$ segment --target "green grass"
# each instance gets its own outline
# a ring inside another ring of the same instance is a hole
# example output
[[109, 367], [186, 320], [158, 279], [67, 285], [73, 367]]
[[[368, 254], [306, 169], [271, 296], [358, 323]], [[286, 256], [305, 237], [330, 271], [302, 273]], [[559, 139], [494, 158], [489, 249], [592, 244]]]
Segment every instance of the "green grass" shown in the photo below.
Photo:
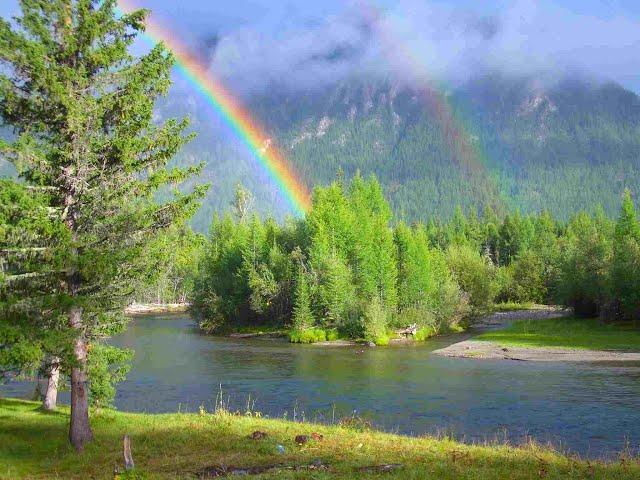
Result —
[[230, 334], [234, 333], [243, 334], [270, 334], [286, 336], [289, 330], [281, 326], [265, 325], [253, 325], [251, 326], [240, 326], [229, 328], [223, 329], [218, 332], [220, 334]]
[[549, 347], [596, 350], [607, 350], [640, 351], [640, 329], [635, 328], [631, 325], [617, 325], [605, 324], [596, 319], [559, 318], [546, 320], [523, 320], [514, 322], [505, 329], [489, 332], [479, 335], [476, 339], [481, 340], [492, 341], [505, 346], [532, 347]]
[[339, 332], [335, 329], [310, 328], [306, 329], [293, 329], [288, 332], [289, 339], [291, 343], [302, 343], [306, 344], [330, 341], [334, 341], [339, 339]]
[[[623, 479], [640, 478], [640, 463], [634, 459], [608, 463], [579, 461], [533, 444], [520, 448], [505, 446], [469, 446], [446, 439], [405, 437], [372, 431], [334, 426], [323, 426], [218, 413], [146, 415], [104, 410], [91, 416], [95, 439], [81, 455], [76, 454], [67, 443], [67, 409], [51, 414], [41, 413], [37, 403], [0, 398], [0, 479], [112, 479], [115, 465], [122, 467], [122, 435], [130, 434], [138, 478], [181, 479], [196, 478], [207, 467], [223, 465], [230, 467], [253, 467], [281, 465], [280, 469], [249, 478], [308, 479], [344, 479], [377, 478], [457, 480], [470, 479]], [[401, 469], [386, 474], [363, 472], [362, 467], [393, 463], [402, 465]], [[294, 440], [296, 435], [309, 435], [314, 431], [325, 437], [299, 447]], [[327, 469], [301, 469], [297, 471], [285, 467], [307, 466], [319, 459]], [[248, 436], [257, 429], [268, 434], [264, 440], [252, 440]], [[284, 446], [284, 454], [277, 453], [277, 445]]]

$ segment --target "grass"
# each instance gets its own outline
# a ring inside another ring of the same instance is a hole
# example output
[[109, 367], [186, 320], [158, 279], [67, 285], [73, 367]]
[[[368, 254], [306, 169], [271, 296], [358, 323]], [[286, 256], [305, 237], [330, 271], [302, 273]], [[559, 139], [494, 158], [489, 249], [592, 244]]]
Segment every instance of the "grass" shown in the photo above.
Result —
[[[640, 478], [640, 464], [637, 459], [627, 457], [614, 462], [589, 462], [567, 457], [534, 444], [519, 448], [507, 446], [469, 446], [447, 439], [405, 437], [372, 431], [336, 426], [324, 426], [219, 413], [147, 415], [104, 410], [91, 416], [95, 439], [80, 456], [67, 443], [68, 412], [64, 407], [58, 413], [48, 414], [41, 412], [36, 403], [10, 399], [0, 399], [0, 479], [113, 479], [114, 466], [122, 466], [122, 435], [130, 434], [137, 478], [180, 479], [197, 478], [205, 469], [218, 466], [239, 467], [282, 466], [251, 478], [306, 479], [347, 479], [376, 478], [460, 480], [465, 479], [623, 479]], [[324, 436], [321, 440], [312, 440], [300, 447], [294, 440], [296, 435], [310, 435], [314, 432]], [[383, 464], [401, 464], [401, 468], [382, 474], [365, 468]], [[267, 438], [253, 441], [248, 435], [257, 430], [267, 432]], [[296, 470], [286, 467], [307, 466], [319, 461], [325, 468], [318, 469], [303, 468]], [[284, 453], [278, 453], [278, 445], [284, 446]]]
[[516, 321], [504, 329], [481, 334], [475, 339], [495, 342], [505, 346], [528, 347], [545, 347], [598, 350], [640, 351], [640, 329], [635, 328], [631, 325], [619, 325], [605, 324], [597, 319], [560, 318], [545, 320], [526, 320]]
[[339, 337], [338, 331], [335, 329], [309, 328], [307, 329], [293, 329], [288, 332], [289, 339], [291, 343], [304, 343], [306, 344], [337, 340]]
[[225, 335], [234, 333], [243, 334], [270, 334], [286, 336], [289, 330], [281, 326], [265, 325], [252, 325], [250, 326], [239, 326], [231, 328], [223, 329], [216, 333]]

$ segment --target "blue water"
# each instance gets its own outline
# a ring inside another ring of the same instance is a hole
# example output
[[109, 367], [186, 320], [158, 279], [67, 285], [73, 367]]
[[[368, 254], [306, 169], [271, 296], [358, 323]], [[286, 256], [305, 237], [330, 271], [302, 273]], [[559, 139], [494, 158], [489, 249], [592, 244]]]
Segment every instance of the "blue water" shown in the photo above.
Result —
[[[332, 422], [355, 413], [369, 420], [378, 428], [408, 434], [447, 433], [467, 442], [506, 440], [517, 444], [529, 437], [581, 455], [596, 458], [613, 456], [626, 448], [640, 450], [640, 364], [570, 364], [458, 359], [439, 357], [430, 353], [453, 339], [438, 339], [419, 346], [364, 349], [353, 347], [341, 348], [295, 345], [272, 339], [238, 340], [205, 336], [196, 331], [187, 316], [151, 316], [134, 319], [126, 332], [113, 340], [114, 344], [134, 349], [136, 353], [131, 371], [126, 381], [119, 385], [115, 404], [121, 410], [157, 412], [196, 411], [200, 405], [212, 410], [221, 392], [230, 408], [244, 411], [248, 403], [263, 415]], [[0, 387], [0, 395], [22, 396], [32, 392], [31, 384], [15, 383]]]

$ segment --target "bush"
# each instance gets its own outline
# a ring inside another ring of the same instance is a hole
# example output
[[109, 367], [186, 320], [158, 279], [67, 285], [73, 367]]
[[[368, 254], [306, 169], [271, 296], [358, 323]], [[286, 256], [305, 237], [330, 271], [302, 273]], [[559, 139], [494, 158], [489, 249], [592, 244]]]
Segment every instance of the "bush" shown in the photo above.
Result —
[[586, 317], [597, 316], [600, 312], [600, 308], [606, 301], [606, 296], [611, 258], [611, 242], [609, 238], [609, 234], [588, 215], [582, 213], [575, 216], [569, 224], [563, 244], [557, 292], [559, 302], [574, 309], [576, 315]]
[[430, 308], [425, 305], [421, 304], [403, 308], [395, 317], [391, 325], [395, 328], [406, 328], [407, 326], [415, 324], [419, 327], [428, 327], [436, 329], [437, 321], [431, 308]]
[[294, 329], [289, 332], [290, 343], [299, 343], [308, 344], [326, 341], [327, 337], [325, 330], [318, 328], [309, 328], [305, 329]]
[[325, 331], [327, 341], [334, 341], [339, 339], [339, 333], [337, 329], [330, 329]]
[[434, 336], [438, 333], [433, 327], [423, 327], [419, 329], [418, 330], [414, 338], [416, 341], [421, 342], [426, 340]]
[[123, 349], [112, 346], [100, 344], [93, 344], [88, 353], [88, 373], [91, 380], [89, 387], [89, 399], [92, 406], [99, 407], [111, 407], [116, 393], [116, 384], [124, 380], [131, 367], [130, 362], [133, 356], [133, 350]]
[[546, 299], [547, 293], [545, 282], [544, 263], [534, 252], [526, 251], [521, 253], [518, 257], [508, 268], [511, 279], [511, 283], [507, 300], [521, 303], [526, 302], [541, 303]]
[[447, 263], [460, 287], [468, 296], [472, 315], [476, 316], [484, 314], [490, 311], [495, 299], [498, 289], [498, 285], [496, 281], [496, 269], [489, 259], [481, 255], [470, 247], [462, 245], [453, 245], [448, 248], [446, 255]]
[[377, 345], [387, 345], [389, 342], [389, 338], [387, 334], [387, 329], [389, 317], [387, 312], [382, 302], [378, 297], [374, 297], [366, 306], [364, 309], [364, 314], [362, 320], [365, 340], [373, 342]]

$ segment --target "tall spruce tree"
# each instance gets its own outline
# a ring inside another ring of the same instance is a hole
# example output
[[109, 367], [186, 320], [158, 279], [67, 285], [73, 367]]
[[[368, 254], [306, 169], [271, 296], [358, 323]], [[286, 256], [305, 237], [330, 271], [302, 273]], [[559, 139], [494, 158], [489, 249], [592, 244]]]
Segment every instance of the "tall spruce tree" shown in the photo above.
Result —
[[[57, 301], [47, 313], [47, 318], [64, 319], [61, 323], [73, 335], [68, 349], [71, 371], [71, 414], [69, 439], [78, 452], [93, 438], [89, 422], [87, 353], [92, 342], [116, 332], [124, 326], [123, 306], [153, 268], [153, 259], [145, 254], [148, 245], [158, 233], [192, 213], [205, 189], [199, 186], [190, 194], [176, 193], [164, 203], [154, 202], [154, 193], [165, 186], [178, 184], [197, 172], [199, 167], [186, 169], [168, 168], [168, 162], [188, 139], [184, 132], [188, 122], [171, 120], [161, 125], [152, 122], [154, 101], [169, 89], [173, 58], [161, 44], [140, 58], [131, 57], [128, 49], [144, 27], [146, 11], [141, 10], [125, 15], [117, 15], [115, 0], [20, 0], [22, 15], [12, 21], [0, 20], [0, 117], [15, 133], [15, 142], [0, 144], [2, 155], [14, 164], [25, 183], [47, 192], [49, 205], [63, 223], [68, 240], [57, 246], [56, 255], [44, 255], [52, 267], [43, 272], [41, 268], [15, 276], [7, 275], [3, 284], [9, 292], [20, 280], [24, 292], [30, 292], [33, 302], [14, 303], [13, 307], [27, 310], [38, 304], [38, 299], [56, 292]], [[46, 328], [44, 321], [34, 327]]]
[[293, 324], [294, 328], [301, 330], [313, 327], [315, 322], [311, 306], [311, 299], [309, 283], [306, 272], [301, 264], [298, 268], [296, 279], [296, 285], [294, 294], [295, 298], [293, 308]]
[[624, 196], [618, 220], [616, 224], [613, 242], [613, 256], [611, 264], [610, 284], [610, 294], [613, 298], [616, 306], [612, 314], [626, 320], [637, 320], [640, 316], [640, 224], [630, 192], [626, 189]]

